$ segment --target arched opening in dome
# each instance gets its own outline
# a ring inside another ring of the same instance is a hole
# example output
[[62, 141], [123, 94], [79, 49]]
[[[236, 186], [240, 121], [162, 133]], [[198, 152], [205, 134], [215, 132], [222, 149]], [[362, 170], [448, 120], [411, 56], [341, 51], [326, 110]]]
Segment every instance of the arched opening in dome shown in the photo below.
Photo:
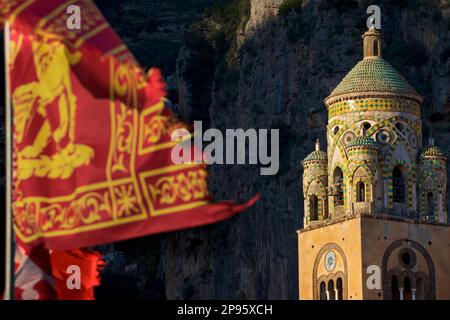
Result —
[[343, 285], [342, 278], [339, 277], [336, 282], [337, 296], [337, 300], [343, 300]]
[[365, 202], [365, 183], [361, 181], [358, 181], [356, 185], [356, 201], [359, 202]]
[[341, 127], [337, 126], [335, 128], [334, 126], [333, 132], [335, 135], [339, 132], [340, 128]]
[[366, 135], [367, 131], [371, 128], [371, 124], [367, 122], [364, 122], [362, 125], [363, 136], [364, 135]]
[[324, 281], [323, 280], [320, 284], [320, 300], [327, 300], [326, 285]]
[[434, 196], [433, 192], [428, 192], [427, 195], [427, 214], [428, 218], [433, 218], [434, 216], [434, 205], [435, 201], [434, 200]]
[[391, 279], [391, 296], [392, 300], [400, 300], [400, 296], [398, 279], [397, 276], [393, 275]]
[[336, 167], [333, 174], [334, 194], [334, 205], [336, 206], [340, 206], [344, 204], [344, 200], [343, 181], [343, 173], [340, 167]]
[[328, 288], [329, 300], [336, 300], [334, 286], [334, 282], [333, 280], [329, 280], [328, 284]]
[[373, 55], [375, 56], [379, 56], [379, 44], [378, 40], [374, 40], [373, 45]]
[[412, 300], [412, 299], [411, 281], [409, 277], [405, 277], [404, 280], [403, 298], [403, 300]]
[[309, 206], [310, 204], [310, 221], [317, 221], [318, 219], [318, 199], [316, 195], [311, 195], [309, 201], [310, 201]]
[[397, 203], [404, 203], [405, 201], [405, 179], [401, 165], [396, 165], [393, 170], [393, 201]]

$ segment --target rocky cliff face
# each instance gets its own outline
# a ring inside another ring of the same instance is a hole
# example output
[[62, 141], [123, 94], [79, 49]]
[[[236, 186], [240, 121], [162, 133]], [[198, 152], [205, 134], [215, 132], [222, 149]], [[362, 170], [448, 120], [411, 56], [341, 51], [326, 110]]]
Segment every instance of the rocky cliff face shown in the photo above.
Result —
[[[185, 110], [189, 119], [205, 119], [215, 128], [280, 128], [280, 172], [274, 176], [260, 176], [258, 166], [212, 166], [211, 183], [216, 198], [246, 200], [259, 191], [263, 197], [252, 209], [220, 224], [162, 236], [162, 271], [165, 281], [165, 293], [168, 298], [267, 299], [296, 299], [298, 287], [296, 230], [302, 226], [303, 208], [300, 161], [312, 150], [314, 138], [320, 137], [324, 147], [327, 116], [322, 101], [362, 56], [361, 34], [366, 30], [366, 7], [372, 3], [368, 1], [304, 0], [291, 8], [283, 4], [284, 0], [251, 0], [250, 16], [242, 16], [242, 23], [235, 25], [233, 36], [226, 38], [229, 44], [224, 54], [218, 54], [208, 62], [202, 89], [197, 87], [189, 71], [198, 56], [197, 48], [187, 45], [178, 62]], [[446, 1], [403, 0], [399, 1], [377, 1], [382, 11], [383, 57], [393, 64], [424, 97], [423, 119], [428, 124], [425, 128], [425, 136], [432, 131], [438, 144], [450, 155], [450, 3]], [[217, 54], [217, 41], [209, 33], [212, 29], [220, 30], [220, 24], [209, 20], [199, 34], [206, 47]]]
[[221, 0], [125, 0], [118, 1], [104, 0], [95, 0], [95, 2], [107, 19], [140, 62], [146, 68], [157, 66], [163, 70], [166, 75], [170, 75], [175, 68], [175, 62], [183, 38], [185, 33], [193, 23], [202, 18], [204, 9], [220, 2]]

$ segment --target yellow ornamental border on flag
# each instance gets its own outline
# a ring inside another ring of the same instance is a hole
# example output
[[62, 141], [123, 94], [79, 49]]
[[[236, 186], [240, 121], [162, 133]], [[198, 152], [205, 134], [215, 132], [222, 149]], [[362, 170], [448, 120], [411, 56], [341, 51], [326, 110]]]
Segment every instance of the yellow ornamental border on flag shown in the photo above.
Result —
[[[145, 153], [172, 147], [178, 142], [167, 142], [158, 144], [153, 135], [158, 126], [150, 121], [149, 126], [138, 132], [138, 120], [142, 125], [149, 116], [161, 126], [162, 131], [157, 135], [160, 139], [164, 130], [168, 130], [173, 123], [161, 116], [164, 106], [164, 100], [147, 108], [140, 114], [137, 108], [125, 108], [116, 98], [116, 93], [129, 98], [130, 103], [137, 103], [138, 82], [130, 80], [131, 76], [125, 82], [116, 80], [124, 78], [123, 69], [114, 68], [114, 61], [110, 59], [111, 82], [110, 101], [111, 137], [107, 161], [105, 181], [79, 187], [71, 194], [57, 197], [18, 197], [13, 204], [16, 224], [15, 229], [19, 237], [27, 243], [43, 236], [48, 237], [69, 235], [144, 220], [152, 216], [174, 213], [201, 206], [208, 202], [201, 200], [208, 195], [207, 184], [203, 181], [207, 172], [197, 164], [187, 165], [172, 165], [167, 167], [141, 172], [137, 177], [135, 167], [138, 144], [141, 152]], [[195, 167], [200, 169], [194, 173], [185, 173], [181, 172], [172, 179], [168, 179], [163, 175]], [[155, 203], [170, 205], [178, 200], [188, 203], [155, 209]], [[118, 172], [127, 173], [129, 177], [114, 179], [113, 175]], [[101, 218], [100, 211], [110, 212], [107, 220]], [[144, 198], [150, 211], [148, 213], [144, 205]], [[154, 181], [149, 183], [148, 178], [158, 178]], [[152, 143], [152, 148], [145, 147], [147, 143]], [[145, 194], [140, 193], [139, 182]], [[121, 112], [115, 112], [118, 106]], [[59, 230], [52, 230], [56, 225]], [[88, 153], [89, 157], [96, 156]], [[152, 133], [151, 139], [148, 133]]]

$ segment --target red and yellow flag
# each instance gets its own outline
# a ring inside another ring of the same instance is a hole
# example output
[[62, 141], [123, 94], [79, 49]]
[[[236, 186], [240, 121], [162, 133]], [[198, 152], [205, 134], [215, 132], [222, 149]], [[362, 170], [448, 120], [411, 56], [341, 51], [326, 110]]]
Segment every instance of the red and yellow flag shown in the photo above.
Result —
[[[170, 158], [175, 143], [170, 140], [173, 129], [184, 127], [165, 105], [165, 87], [159, 71], [154, 69], [146, 75], [91, 0], [2, 0], [0, 4], [0, 14], [9, 21], [11, 33], [10, 40], [9, 64], [14, 120], [13, 209], [16, 235], [26, 244], [41, 245], [54, 250], [63, 250], [88, 246], [211, 223], [227, 218], [251, 204], [239, 205], [229, 202], [212, 202], [208, 192], [205, 167], [199, 164], [175, 165]], [[69, 30], [66, 23], [68, 17], [67, 8], [73, 4], [81, 9], [81, 29]]]
[[26, 245], [19, 240], [16, 242], [15, 259], [14, 300], [94, 300], [94, 287], [100, 285], [100, 272], [103, 268], [105, 263], [100, 253], [91, 251], [86, 249], [74, 249], [62, 251], [54, 251], [50, 252], [43, 247]]

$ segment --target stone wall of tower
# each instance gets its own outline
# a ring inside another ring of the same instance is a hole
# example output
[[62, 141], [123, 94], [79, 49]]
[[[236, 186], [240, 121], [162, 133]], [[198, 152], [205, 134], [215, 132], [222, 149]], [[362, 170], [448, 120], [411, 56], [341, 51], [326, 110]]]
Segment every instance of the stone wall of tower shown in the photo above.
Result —
[[[310, 299], [320, 300], [320, 283], [340, 278], [344, 280], [343, 293], [343, 300], [355, 300], [366, 299], [375, 300], [392, 299], [390, 281], [393, 275], [397, 275], [399, 282], [403, 288], [404, 278], [409, 277], [412, 288], [416, 288], [416, 300], [431, 299], [450, 299], [450, 274], [447, 269], [450, 264], [450, 255], [448, 250], [442, 250], [450, 246], [450, 230], [448, 226], [420, 223], [411, 223], [372, 216], [353, 216], [332, 221], [325, 225], [308, 228], [298, 231], [299, 273], [299, 296], [301, 300]], [[381, 270], [381, 287], [376, 289], [369, 289], [366, 284], [373, 273], [367, 272], [367, 268], [372, 265], [379, 266]], [[336, 265], [333, 270], [326, 270], [324, 266], [326, 254], [331, 251], [336, 252]], [[401, 262], [401, 254], [406, 249], [413, 255], [410, 267]], [[427, 283], [421, 295], [417, 283], [419, 277]]]

